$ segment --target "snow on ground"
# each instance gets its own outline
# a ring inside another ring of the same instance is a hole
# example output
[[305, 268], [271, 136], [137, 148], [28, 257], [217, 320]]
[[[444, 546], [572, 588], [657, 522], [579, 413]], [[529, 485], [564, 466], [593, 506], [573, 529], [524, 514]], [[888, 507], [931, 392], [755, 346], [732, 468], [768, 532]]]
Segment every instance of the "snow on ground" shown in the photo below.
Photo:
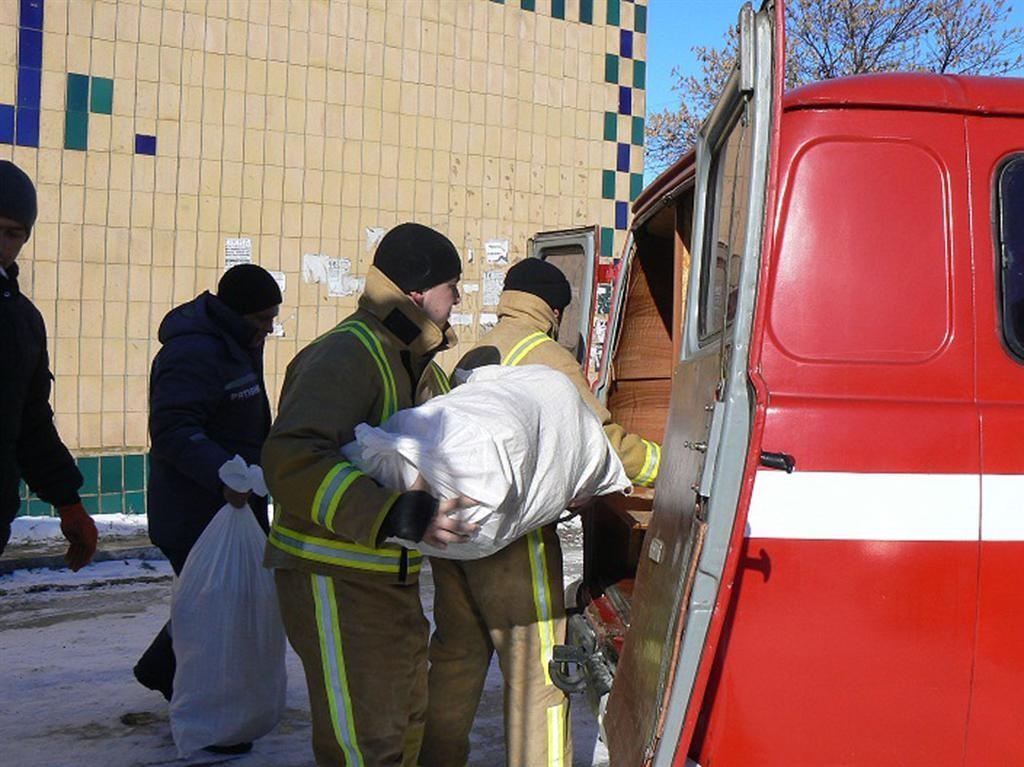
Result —
[[[61, 539], [60, 524], [59, 517], [22, 516], [15, 519], [12, 524], [10, 545], [17, 545], [32, 542]], [[101, 514], [92, 516], [101, 539], [132, 536], [145, 534], [147, 527], [147, 517], [141, 514]]]
[[[300, 661], [289, 648], [286, 662], [289, 677], [285, 717], [273, 732], [257, 742], [252, 753], [241, 757], [214, 756], [201, 752], [190, 759], [179, 759], [170, 735], [166, 704], [160, 696], [139, 686], [130, 673], [136, 659], [169, 616], [172, 571], [165, 561], [122, 560], [94, 564], [76, 574], [63, 570], [16, 571], [0, 578], [0, 692], [0, 743], [4, 743], [3, 763], [23, 767], [135, 767], [211, 765], [237, 761], [241, 767], [311, 767], [309, 706]], [[501, 675], [493, 663], [472, 735], [471, 767], [497, 767], [504, 763]], [[573, 699], [574, 767], [607, 766], [607, 754], [598, 739], [596, 724], [583, 699]], [[567, 581], [577, 577], [581, 569], [581, 536], [578, 523], [562, 525]], [[421, 593], [429, 616], [434, 596], [429, 569], [421, 577]], [[44, 526], [33, 525], [31, 534], [44, 538]], [[57, 527], [49, 537], [59, 539], [59, 521]], [[110, 520], [110, 530], [117, 530], [118, 520]]]

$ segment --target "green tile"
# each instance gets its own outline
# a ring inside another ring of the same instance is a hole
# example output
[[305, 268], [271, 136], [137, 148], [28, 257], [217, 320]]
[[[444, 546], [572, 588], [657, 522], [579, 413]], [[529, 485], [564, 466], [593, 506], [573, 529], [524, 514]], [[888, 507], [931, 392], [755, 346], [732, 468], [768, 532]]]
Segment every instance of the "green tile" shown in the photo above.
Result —
[[643, 174], [639, 173], [631, 173], [629, 182], [630, 186], [630, 201], [634, 200], [639, 196], [643, 189]]
[[112, 113], [112, 102], [113, 80], [109, 78], [97, 77], [91, 77], [90, 110], [95, 113], [110, 115]]
[[644, 118], [636, 116], [632, 118], [631, 144], [638, 146], [642, 146], [644, 144], [645, 136], [645, 125]]
[[617, 141], [617, 114], [613, 112], [604, 112], [604, 140], [609, 141]]
[[23, 481], [19, 481], [19, 499], [24, 500], [28, 498], [30, 494], [27, 484]]
[[565, 0], [551, 0], [551, 14], [554, 18], [565, 19]]
[[132, 514], [144, 514], [146, 511], [146, 494], [143, 492], [128, 492], [124, 494], [125, 504], [125, 513]]
[[97, 496], [82, 497], [82, 503], [87, 512], [91, 515], [99, 514], [99, 497]]
[[520, 5], [521, 9], [524, 10], [533, 12], [536, 8], [536, 0], [521, 0]]
[[121, 493], [110, 493], [99, 496], [99, 503], [100, 513], [105, 514], [116, 514], [123, 513], [124, 509], [124, 495]]
[[645, 89], [646, 73], [646, 65], [644, 61], [638, 60], [634, 60], [633, 65], [633, 87], [639, 89]]
[[604, 170], [602, 173], [602, 197], [605, 199], [615, 199], [616, 174], [615, 171], [611, 170]]
[[609, 83], [618, 84], [619, 80], [619, 57], [613, 54], [605, 54], [605, 81]]
[[647, 7], [639, 4], [634, 5], [634, 30], [638, 33], [646, 33], [647, 19]]
[[84, 481], [82, 487], [79, 492], [83, 495], [93, 495], [99, 492], [99, 486], [98, 482], [99, 472], [99, 460], [95, 457], [82, 457], [76, 460], [78, 467], [83, 476]]
[[580, 0], [580, 17], [579, 19], [581, 23], [589, 24], [593, 24], [593, 0]]
[[621, 17], [620, 10], [620, 0], [608, 0], [607, 8], [606, 23], [611, 26], [619, 26]]
[[68, 73], [67, 78], [67, 97], [66, 108], [71, 111], [86, 111], [88, 108], [88, 101], [89, 77], [85, 75], [73, 73]]
[[72, 111], [70, 110], [66, 112], [65, 130], [65, 149], [78, 150], [87, 150], [88, 118], [88, 112], [82, 111]]
[[100, 491], [105, 494], [113, 492], [122, 493], [124, 488], [123, 481], [123, 459], [121, 455], [110, 455], [101, 457], [100, 474]]
[[27, 515], [35, 517], [45, 517], [53, 515], [53, 508], [50, 504], [38, 499], [31, 499], [23, 506], [23, 510], [27, 509]]
[[614, 256], [614, 229], [609, 227], [601, 227], [601, 255], [610, 258]]
[[124, 489], [127, 491], [144, 490], [146, 486], [145, 465], [145, 456], [142, 454], [124, 455]]

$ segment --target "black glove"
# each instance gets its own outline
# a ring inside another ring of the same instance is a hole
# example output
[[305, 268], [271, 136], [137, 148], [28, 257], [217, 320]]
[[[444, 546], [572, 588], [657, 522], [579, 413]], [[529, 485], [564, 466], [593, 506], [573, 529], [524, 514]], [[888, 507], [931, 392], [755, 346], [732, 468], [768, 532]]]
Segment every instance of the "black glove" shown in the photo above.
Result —
[[415, 542], [421, 541], [426, 530], [438, 509], [439, 501], [429, 493], [421, 490], [409, 490], [400, 495], [385, 518], [378, 537], [379, 542], [388, 537], [396, 537]]

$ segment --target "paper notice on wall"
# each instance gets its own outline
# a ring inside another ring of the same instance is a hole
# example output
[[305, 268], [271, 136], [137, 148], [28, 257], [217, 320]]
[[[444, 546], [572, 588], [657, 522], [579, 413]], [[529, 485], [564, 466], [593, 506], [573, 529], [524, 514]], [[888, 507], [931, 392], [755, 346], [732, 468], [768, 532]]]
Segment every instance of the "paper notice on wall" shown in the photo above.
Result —
[[311, 284], [319, 283], [327, 285], [328, 295], [333, 297], [344, 296], [349, 296], [362, 292], [365, 286], [365, 278], [356, 277], [351, 274], [351, 260], [344, 258], [335, 258], [320, 254], [304, 254], [302, 265], [302, 274], [304, 282]]
[[277, 283], [280, 290], [282, 294], [286, 291], [286, 276], [284, 272], [274, 271], [269, 272]]
[[496, 306], [498, 303], [503, 288], [505, 276], [505, 271], [486, 271], [484, 274], [483, 287], [483, 304], [487, 306]]
[[365, 229], [366, 239], [366, 252], [370, 252], [374, 251], [379, 243], [386, 233], [387, 229], [380, 227], [368, 227]]
[[252, 263], [252, 242], [250, 238], [225, 238], [225, 254], [224, 259], [225, 267], [225, 271], [237, 265]]
[[497, 324], [498, 318], [497, 313], [480, 313], [479, 318], [479, 325], [482, 330], [489, 330]]
[[273, 322], [273, 328], [269, 336], [275, 337], [279, 337], [283, 338], [285, 336], [285, 332], [283, 324], [282, 324], [275, 319]]
[[596, 314], [601, 315], [608, 315], [610, 312], [612, 289], [611, 283], [600, 283], [597, 285], [596, 302]]
[[485, 249], [486, 259], [489, 264], [508, 264], [509, 240], [489, 240], [485, 242]]
[[462, 293], [469, 295], [470, 294], [474, 294], [479, 292], [480, 288], [480, 284], [476, 282], [465, 282], [462, 286]]
[[473, 313], [460, 313], [454, 312], [450, 314], [449, 322], [453, 327], [458, 326], [468, 326], [472, 325], [473, 317]]

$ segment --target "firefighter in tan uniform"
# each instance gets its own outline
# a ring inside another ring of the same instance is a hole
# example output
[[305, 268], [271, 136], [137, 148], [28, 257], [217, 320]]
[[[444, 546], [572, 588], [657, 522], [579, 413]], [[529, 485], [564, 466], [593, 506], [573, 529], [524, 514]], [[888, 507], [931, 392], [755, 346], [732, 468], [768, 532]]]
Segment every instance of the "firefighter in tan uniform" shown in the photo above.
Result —
[[[462, 767], [468, 760], [470, 732], [493, 651], [497, 651], [505, 685], [505, 730], [509, 767], [572, 767], [572, 747], [569, 729], [568, 698], [553, 685], [547, 671], [553, 646], [566, 640], [561, 547], [553, 524], [525, 536], [492, 556], [476, 560], [430, 559], [435, 585], [434, 619], [437, 627], [430, 644], [429, 701], [426, 731], [420, 760], [423, 767]], [[544, 261], [530, 258], [509, 269], [498, 308], [499, 322], [460, 362], [456, 369], [470, 369], [488, 364], [542, 364], [567, 374], [601, 421], [633, 484], [648, 486], [654, 483], [660, 461], [660, 446], [611, 423], [610, 414], [593, 395], [573, 355], [554, 340], [563, 311], [572, 298], [569, 283], [559, 269]]]
[[313, 749], [318, 766], [416, 765], [426, 710], [428, 624], [421, 608], [418, 585], [421, 554], [381, 542], [391, 536], [434, 544], [458, 543], [473, 529], [447, 515], [460, 504], [458, 499], [440, 502], [424, 490], [395, 491], [381, 486], [343, 458], [339, 448], [352, 440], [358, 423], [380, 424], [396, 411], [414, 405], [447, 388], [447, 379], [431, 357], [455, 341], [447, 320], [459, 298], [457, 283], [462, 267], [454, 245], [440, 233], [418, 224], [403, 224], [389, 231], [379, 244], [356, 312], [301, 351], [288, 366], [276, 419], [263, 450], [263, 466], [276, 506], [265, 562], [274, 569], [282, 615], [289, 640], [303, 662], [311, 702]]

